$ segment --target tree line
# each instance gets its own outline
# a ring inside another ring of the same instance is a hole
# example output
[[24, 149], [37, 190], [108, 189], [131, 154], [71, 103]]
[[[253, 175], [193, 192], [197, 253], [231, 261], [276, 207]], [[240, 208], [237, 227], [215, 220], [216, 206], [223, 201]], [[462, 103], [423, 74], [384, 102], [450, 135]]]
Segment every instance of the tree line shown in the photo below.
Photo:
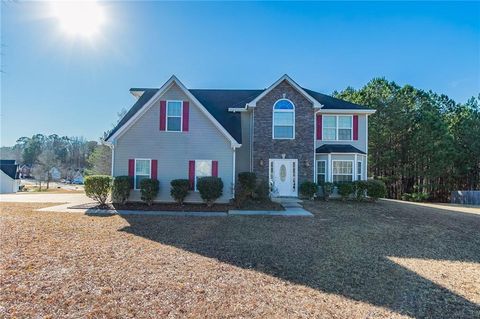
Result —
[[51, 171], [54, 167], [59, 170], [62, 178], [71, 179], [76, 172], [83, 174], [110, 174], [111, 156], [111, 152], [110, 148], [101, 142], [93, 141], [88, 141], [82, 137], [73, 137], [61, 136], [54, 134], [50, 135], [36, 134], [31, 137], [22, 137], [17, 140], [15, 145], [11, 147], [1, 147], [1, 159], [15, 159], [20, 165], [27, 164], [31, 169], [31, 173], [37, 180], [49, 182], [51, 178]]
[[333, 92], [336, 97], [376, 109], [376, 114], [369, 116], [369, 175], [384, 180], [388, 187], [388, 197], [398, 199], [404, 199], [413, 196], [418, 198], [444, 201], [448, 200], [451, 191], [480, 189], [480, 96], [471, 98], [465, 103], [458, 103], [447, 96], [415, 88], [410, 85], [401, 86], [383, 78], [376, 78], [357, 91], [350, 87], [340, 92]]

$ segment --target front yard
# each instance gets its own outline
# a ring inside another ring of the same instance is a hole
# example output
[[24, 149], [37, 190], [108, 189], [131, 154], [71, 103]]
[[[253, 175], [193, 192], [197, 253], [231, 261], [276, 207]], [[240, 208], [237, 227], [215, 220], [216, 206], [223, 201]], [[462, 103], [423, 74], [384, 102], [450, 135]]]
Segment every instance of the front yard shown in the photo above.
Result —
[[257, 217], [196, 217], [88, 216], [75, 213], [42, 213], [33, 211], [48, 204], [0, 203], [1, 230], [0, 317], [193, 317], [249, 317], [395, 318], [406, 317], [429, 318], [480, 318], [480, 215], [456, 212], [393, 202], [365, 203], [307, 202], [305, 206], [315, 214], [314, 218]]

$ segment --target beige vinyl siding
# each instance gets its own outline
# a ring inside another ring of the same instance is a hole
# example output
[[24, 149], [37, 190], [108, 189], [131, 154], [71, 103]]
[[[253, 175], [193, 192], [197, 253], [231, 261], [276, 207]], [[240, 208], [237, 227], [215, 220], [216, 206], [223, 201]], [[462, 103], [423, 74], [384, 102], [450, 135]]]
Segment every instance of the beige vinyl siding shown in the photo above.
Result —
[[[230, 142], [194, 103], [190, 101], [180, 88], [175, 84], [140, 118], [122, 135], [118, 138], [114, 147], [114, 167], [113, 172], [114, 176], [128, 175], [128, 160], [136, 158], [146, 158], [158, 160], [158, 179], [160, 183], [160, 191], [156, 201], [172, 201], [170, 194], [170, 181], [179, 178], [188, 179], [188, 166], [189, 160], [218, 160], [218, 175], [224, 183], [223, 195], [219, 200], [226, 203], [231, 197], [232, 192], [233, 158], [233, 152]], [[167, 132], [159, 130], [160, 106], [159, 100], [181, 100], [190, 102], [189, 121], [189, 132]], [[202, 201], [199, 194], [192, 191], [186, 200], [192, 202]], [[140, 200], [140, 192], [132, 190], [130, 200]]]

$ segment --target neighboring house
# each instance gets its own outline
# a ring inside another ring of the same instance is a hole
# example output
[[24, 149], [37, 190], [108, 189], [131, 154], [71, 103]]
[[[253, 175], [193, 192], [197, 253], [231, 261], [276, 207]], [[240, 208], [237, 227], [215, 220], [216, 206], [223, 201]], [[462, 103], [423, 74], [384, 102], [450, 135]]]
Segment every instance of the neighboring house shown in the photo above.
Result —
[[14, 193], [18, 191], [20, 183], [18, 171], [18, 166], [14, 160], [0, 160], [0, 193]]
[[78, 170], [73, 174], [72, 181], [73, 184], [83, 184], [84, 182], [84, 178], [81, 172], [81, 171]]
[[31, 172], [32, 166], [28, 164], [24, 164], [19, 167], [19, 172], [20, 178], [31, 178]]
[[143, 178], [157, 178], [161, 184], [157, 201], [170, 201], [170, 180], [181, 178], [189, 179], [193, 191], [186, 200], [192, 202], [201, 201], [194, 182], [201, 176], [219, 176], [224, 181], [224, 192], [220, 200], [225, 202], [232, 198], [235, 178], [239, 172], [250, 171], [270, 183], [272, 196], [298, 196], [298, 187], [303, 181], [332, 182], [363, 180], [367, 179], [368, 127], [368, 117], [374, 110], [310, 90], [301, 87], [286, 74], [265, 90], [187, 89], [174, 75], [159, 89], [136, 88], [129, 90], [138, 100], [108, 136], [106, 141], [112, 148], [112, 176], [129, 175], [134, 179], [130, 200], [140, 200], [139, 185]]
[[55, 167], [54, 167], [50, 169], [50, 172], [49, 170], [51, 180], [60, 180], [61, 178], [61, 174], [60, 170]]

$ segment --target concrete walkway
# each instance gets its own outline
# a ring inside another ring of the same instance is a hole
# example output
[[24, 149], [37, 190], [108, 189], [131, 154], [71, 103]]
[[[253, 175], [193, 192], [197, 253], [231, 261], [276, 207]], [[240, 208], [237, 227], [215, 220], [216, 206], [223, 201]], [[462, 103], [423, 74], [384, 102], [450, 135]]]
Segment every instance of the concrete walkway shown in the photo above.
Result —
[[83, 204], [92, 203], [92, 199], [83, 194], [63, 194], [29, 193], [18, 193], [16, 194], [4, 194], [0, 195], [0, 202], [24, 202], [47, 203], [61, 203], [63, 204], [38, 209], [38, 211], [47, 212], [76, 213], [98, 215], [110, 215], [114, 214], [123, 215], [165, 216], [196, 217], [215, 217], [238, 216], [274, 216], [297, 217], [312, 217], [314, 216], [300, 205], [302, 201], [295, 198], [276, 198], [275, 201], [280, 203], [285, 209], [284, 211], [241, 210], [230, 210], [227, 212], [192, 212], [170, 211], [149, 211], [127, 210], [111, 210], [89, 209], [73, 209], [68, 207]]
[[75, 213], [98, 215], [132, 215], [155, 216], [166, 216], [189, 217], [216, 217], [239, 216], [274, 216], [297, 217], [313, 217], [313, 214], [301, 208], [286, 209], [285, 211], [272, 211], [250, 210], [230, 210], [227, 212], [194, 212], [172, 211], [151, 211], [129, 210], [113, 210], [91, 209], [72, 209], [70, 204], [59, 205], [38, 209], [38, 211], [48, 212]]

